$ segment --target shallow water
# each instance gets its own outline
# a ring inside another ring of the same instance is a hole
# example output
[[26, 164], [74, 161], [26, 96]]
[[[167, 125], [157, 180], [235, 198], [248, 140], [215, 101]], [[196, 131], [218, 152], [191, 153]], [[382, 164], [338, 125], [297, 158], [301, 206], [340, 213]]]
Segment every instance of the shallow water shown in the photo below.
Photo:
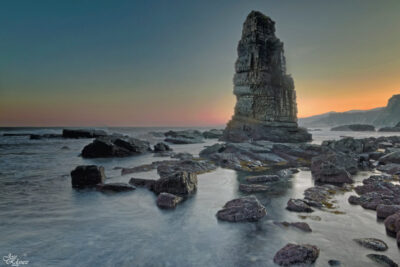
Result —
[[[133, 192], [114, 194], [104, 194], [90, 190], [77, 191], [71, 188], [69, 172], [79, 164], [96, 164], [105, 166], [108, 182], [128, 182], [131, 177], [158, 178], [155, 171], [122, 176], [114, 167], [131, 167], [169, 158], [156, 158], [151, 154], [120, 159], [84, 159], [78, 156], [81, 150], [90, 140], [68, 140], [56, 139], [30, 140], [26, 137], [0, 137], [0, 231], [2, 235], [0, 242], [0, 255], [11, 253], [23, 260], [29, 260], [29, 266], [274, 266], [272, 259], [275, 253], [288, 242], [315, 244], [322, 250], [315, 266], [326, 266], [329, 259], [338, 259], [346, 266], [377, 266], [365, 256], [376, 252], [364, 248], [353, 242], [352, 238], [371, 237], [382, 239], [389, 245], [389, 250], [383, 253], [399, 263], [400, 255], [395, 239], [387, 236], [382, 222], [376, 221], [376, 212], [347, 204], [347, 197], [353, 193], [339, 194], [335, 196], [339, 210], [346, 213], [341, 215], [318, 210], [309, 215], [321, 217], [321, 221], [298, 218], [299, 214], [285, 210], [288, 198], [301, 198], [305, 189], [314, 185], [309, 171], [302, 171], [287, 182], [276, 184], [268, 193], [255, 194], [266, 207], [269, 214], [257, 223], [230, 223], [217, 221], [215, 213], [228, 201], [243, 194], [238, 191], [238, 186], [247, 174], [220, 168], [213, 172], [199, 175], [198, 193], [171, 211], [160, 210], [155, 204], [156, 196], [148, 190], [139, 188]], [[295, 229], [274, 225], [273, 221], [305, 221], [312, 227], [313, 233], [305, 233]], [[158, 140], [145, 133], [161, 129], [122, 128], [109, 130], [149, 139], [152, 143]], [[211, 145], [217, 141], [208, 141], [204, 144], [186, 145], [173, 145], [174, 151], [196, 154], [206, 145]], [[326, 139], [335, 139], [342, 135], [357, 134], [351, 133], [322, 131], [313, 133], [316, 143]], [[21, 129], [20, 132], [59, 133], [60, 129]], [[363, 172], [354, 178], [359, 182], [370, 174]]]

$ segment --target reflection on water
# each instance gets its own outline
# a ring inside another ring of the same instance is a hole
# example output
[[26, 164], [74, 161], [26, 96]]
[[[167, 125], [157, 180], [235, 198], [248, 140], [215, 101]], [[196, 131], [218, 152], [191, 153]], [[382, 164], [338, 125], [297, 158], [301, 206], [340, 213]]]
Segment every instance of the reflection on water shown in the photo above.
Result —
[[[120, 170], [113, 170], [115, 166], [130, 167], [164, 158], [155, 158], [152, 154], [121, 159], [84, 159], [78, 157], [80, 149], [91, 140], [29, 140], [25, 137], [0, 138], [0, 230], [3, 234], [0, 243], [0, 254], [13, 253], [28, 261], [31, 266], [274, 266], [272, 259], [276, 251], [289, 242], [310, 243], [318, 246], [322, 250], [315, 266], [326, 266], [329, 259], [341, 260], [346, 266], [375, 266], [365, 255], [373, 252], [355, 244], [352, 238], [373, 237], [381, 239], [389, 245], [389, 250], [384, 254], [399, 262], [399, 251], [394, 239], [386, 236], [382, 222], [377, 222], [375, 212], [349, 205], [346, 200], [351, 193], [336, 195], [337, 204], [345, 214], [337, 215], [323, 211], [316, 211], [312, 215], [321, 217], [321, 222], [308, 218], [304, 220], [313, 228], [313, 233], [305, 233], [298, 230], [274, 225], [273, 221], [303, 221], [298, 214], [285, 210], [287, 199], [292, 198], [301, 198], [304, 190], [313, 185], [310, 173], [302, 170], [289, 181], [275, 184], [270, 192], [255, 194], [267, 209], [267, 217], [256, 223], [237, 223], [219, 222], [214, 214], [228, 201], [243, 194], [238, 191], [238, 186], [246, 174], [220, 168], [213, 172], [200, 175], [197, 193], [172, 211], [160, 210], [155, 204], [155, 194], [140, 188], [133, 192], [114, 194], [104, 194], [90, 190], [76, 191], [71, 188], [69, 173], [78, 164], [99, 164], [104, 165], [109, 182], [127, 182], [131, 177], [158, 178], [155, 171], [124, 176], [120, 176]], [[204, 145], [210, 145], [215, 141], [209, 141], [205, 144], [172, 146], [178, 152], [198, 153]], [[361, 172], [355, 179], [359, 182], [370, 174]], [[70, 149], [60, 149], [66, 145]], [[319, 136], [330, 134], [323, 132]]]

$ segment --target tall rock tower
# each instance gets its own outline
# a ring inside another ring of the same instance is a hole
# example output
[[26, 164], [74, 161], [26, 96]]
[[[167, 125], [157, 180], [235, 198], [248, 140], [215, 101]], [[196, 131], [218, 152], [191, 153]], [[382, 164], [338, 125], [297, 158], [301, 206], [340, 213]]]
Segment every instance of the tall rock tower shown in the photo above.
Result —
[[297, 113], [296, 94], [293, 79], [286, 72], [283, 44], [275, 35], [275, 22], [260, 12], [253, 11], [248, 15], [243, 27], [242, 36], [237, 48], [238, 58], [235, 64], [234, 87], [234, 93], [237, 98], [234, 115], [224, 131], [223, 140], [237, 142], [252, 140], [267, 140], [275, 142], [305, 142], [311, 140], [311, 135], [304, 129], [297, 126]]

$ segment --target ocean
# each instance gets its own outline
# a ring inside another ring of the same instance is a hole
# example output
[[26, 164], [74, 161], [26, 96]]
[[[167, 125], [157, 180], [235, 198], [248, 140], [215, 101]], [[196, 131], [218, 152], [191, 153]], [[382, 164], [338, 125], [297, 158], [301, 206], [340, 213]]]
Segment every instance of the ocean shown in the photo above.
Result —
[[[291, 180], [276, 184], [270, 192], [254, 194], [267, 209], [267, 216], [255, 223], [231, 223], [218, 221], [215, 214], [227, 201], [244, 195], [238, 189], [239, 184], [249, 174], [221, 168], [198, 176], [198, 189], [196, 194], [181, 204], [174, 210], [161, 210], [155, 205], [156, 195], [144, 188], [138, 188], [133, 192], [106, 194], [93, 190], [74, 190], [71, 186], [70, 172], [77, 166], [94, 164], [104, 166], [108, 182], [128, 182], [131, 177], [158, 179], [156, 171], [137, 173], [122, 176], [119, 167], [132, 167], [158, 160], [168, 159], [148, 154], [123, 158], [86, 159], [79, 156], [81, 150], [92, 139], [51, 139], [31, 140], [26, 136], [3, 136], [4, 133], [61, 133], [61, 128], [0, 128], [0, 256], [15, 255], [20, 260], [29, 262], [26, 266], [274, 266], [273, 255], [287, 243], [308, 243], [318, 246], [321, 251], [315, 266], [326, 266], [329, 259], [340, 260], [344, 266], [376, 266], [366, 255], [374, 252], [358, 245], [351, 239], [369, 237], [381, 239], [389, 245], [389, 249], [382, 253], [400, 263], [400, 254], [395, 239], [387, 236], [382, 222], [376, 220], [376, 212], [348, 204], [347, 199], [354, 191], [335, 195], [336, 204], [344, 214], [335, 214], [325, 211], [317, 210], [310, 215], [315, 217], [300, 218], [298, 213], [286, 211], [285, 207], [289, 198], [302, 198], [304, 190], [314, 185], [310, 171], [299, 171]], [[109, 132], [122, 133], [155, 143], [163, 139], [150, 132], [165, 132], [172, 128], [104, 128]], [[363, 137], [389, 135], [394, 133], [380, 133], [332, 132], [327, 129], [312, 132], [315, 143], [347, 136]], [[219, 142], [210, 138], [204, 144], [170, 145], [177, 152], [187, 152], [196, 155], [206, 146]], [[275, 225], [273, 221], [307, 222], [314, 231], [307, 233]], [[372, 172], [359, 172], [354, 178], [357, 184], [369, 176]]]

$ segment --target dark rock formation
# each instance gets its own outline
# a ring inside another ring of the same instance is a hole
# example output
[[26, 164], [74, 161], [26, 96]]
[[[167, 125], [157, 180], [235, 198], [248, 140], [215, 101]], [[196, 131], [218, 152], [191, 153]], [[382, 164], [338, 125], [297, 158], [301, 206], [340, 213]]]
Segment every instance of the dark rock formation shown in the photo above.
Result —
[[372, 238], [361, 238], [359, 239], [353, 239], [354, 241], [364, 247], [377, 251], [386, 251], [388, 248], [387, 244], [383, 241], [378, 239]]
[[279, 265], [284, 266], [290, 266], [295, 265], [299, 266], [309, 265], [315, 262], [319, 255], [319, 250], [316, 246], [305, 244], [301, 245], [293, 244], [289, 243], [284, 247], [277, 252], [274, 257], [274, 262]]
[[170, 209], [175, 208], [177, 204], [181, 202], [184, 199], [180, 197], [173, 194], [163, 192], [158, 195], [156, 202], [158, 207], [165, 209]]
[[386, 164], [387, 163], [391, 163], [400, 164], [400, 149], [399, 151], [393, 152], [385, 155], [379, 159], [379, 162], [382, 163]]
[[96, 187], [97, 190], [103, 192], [123, 192], [132, 191], [136, 189], [134, 186], [128, 184], [122, 183], [109, 183], [107, 184], [98, 184]]
[[100, 137], [107, 136], [107, 134], [105, 131], [101, 130], [97, 130], [87, 129], [89, 130], [83, 129], [63, 129], [62, 136], [64, 138], [95, 138]]
[[275, 182], [279, 181], [280, 177], [277, 175], [260, 175], [256, 176], [249, 176], [245, 178], [246, 181], [250, 183], [264, 183]]
[[311, 135], [304, 129], [297, 127], [297, 105], [293, 79], [286, 72], [283, 44], [275, 35], [275, 22], [260, 12], [251, 11], [243, 25], [242, 37], [237, 47], [238, 57], [235, 65], [234, 86], [234, 93], [237, 98], [234, 115], [224, 131], [223, 139], [228, 141], [239, 142], [250, 140], [268, 140], [276, 142], [305, 142], [311, 140]]
[[132, 186], [142, 187], [146, 187], [148, 189], [153, 191], [153, 190], [156, 180], [145, 179], [139, 178], [131, 178], [129, 182], [129, 184], [134, 185]]
[[148, 142], [126, 136], [112, 135], [114, 136], [108, 136], [96, 138], [93, 142], [84, 147], [82, 151], [82, 157], [87, 158], [115, 157], [123, 157], [141, 154], [146, 152], [151, 151], [150, 146]]
[[202, 143], [204, 142], [202, 133], [200, 131], [194, 130], [186, 130], [182, 131], [169, 131], [163, 134], [167, 137], [164, 141], [175, 144], [189, 144]]
[[57, 138], [61, 138], [64, 137], [60, 134], [41, 134], [43, 135], [35, 134], [30, 134], [29, 136], [31, 140], [35, 140], [48, 139]]
[[223, 136], [223, 130], [221, 129], [210, 129], [212, 130], [204, 131], [203, 133], [203, 137], [209, 139], [218, 139]]
[[352, 124], [348, 125], [344, 125], [331, 128], [331, 131], [375, 131], [375, 127], [373, 125], [363, 124]]
[[253, 196], [247, 196], [249, 197], [244, 197], [232, 200], [227, 202], [222, 209], [217, 212], [218, 219], [225, 221], [233, 222], [237, 222], [250, 221], [250, 222], [259, 220], [267, 214], [266, 210], [264, 206], [260, 204], [257, 198]]
[[334, 259], [328, 261], [329, 266], [341, 266], [341, 262], [337, 260], [332, 260]]
[[396, 236], [396, 235], [400, 230], [400, 212], [398, 212], [396, 213], [391, 215], [387, 217], [384, 221], [385, 228], [387, 233], [392, 236]]
[[154, 152], [159, 152], [172, 151], [172, 149], [166, 144], [162, 142], [159, 143], [158, 142], [155, 146], [154, 144]]
[[357, 172], [357, 162], [350, 157], [343, 153], [339, 152], [335, 153], [330, 151], [329, 153], [323, 154], [312, 159], [311, 170], [313, 176], [317, 182], [326, 183], [336, 184], [349, 183], [353, 183], [350, 172], [354, 173]]
[[103, 184], [106, 178], [104, 173], [104, 169], [102, 166], [90, 165], [86, 165], [82, 166], [78, 166], [72, 171], [71, 172], [71, 179], [72, 187], [76, 188], [93, 187], [94, 187], [98, 184]]
[[180, 160], [178, 161], [166, 161], [164, 165], [162, 161], [157, 167], [157, 171], [161, 178], [162, 177], [167, 176], [175, 172], [182, 171], [190, 172], [191, 173], [200, 174], [208, 172], [217, 169], [216, 165], [209, 161], [205, 160]]
[[156, 181], [153, 187], [153, 191], [158, 194], [162, 193], [162, 192], [179, 195], [189, 195], [196, 192], [197, 188], [197, 174], [184, 171], [180, 171], [161, 178]]
[[269, 189], [269, 187], [264, 185], [258, 184], [240, 184], [239, 186], [239, 190], [242, 192], [248, 193], [263, 192], [268, 191]]
[[303, 200], [299, 199], [290, 199], [287, 203], [287, 210], [297, 212], [311, 212], [315, 211]]
[[368, 254], [367, 257], [374, 261], [382, 266], [391, 267], [398, 267], [398, 264], [385, 255], [375, 254]]

